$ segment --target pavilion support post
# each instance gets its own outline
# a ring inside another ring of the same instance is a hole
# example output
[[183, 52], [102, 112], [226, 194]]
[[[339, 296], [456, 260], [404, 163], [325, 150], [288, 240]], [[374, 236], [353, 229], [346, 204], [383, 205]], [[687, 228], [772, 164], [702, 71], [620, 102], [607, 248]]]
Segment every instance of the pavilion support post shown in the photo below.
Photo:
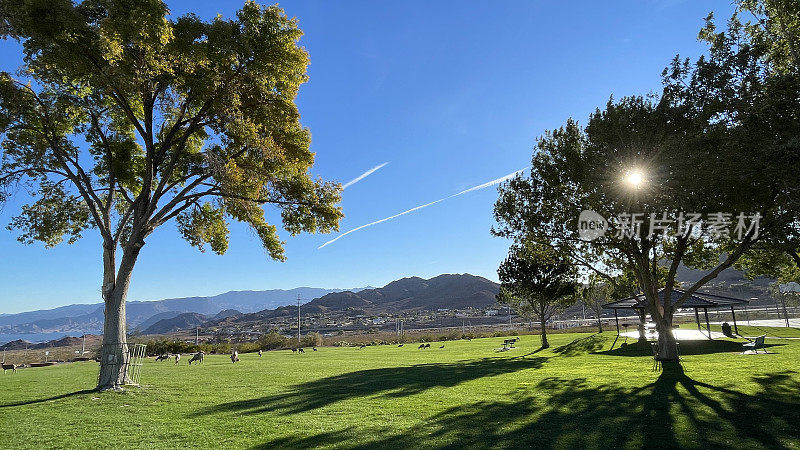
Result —
[[618, 311], [615, 307], [614, 309], [615, 321], [616, 324], [617, 334], [613, 343], [612, 344], [611, 349], [612, 351], [617, 342], [620, 334], [620, 330], [618, 316]]
[[711, 335], [709, 319], [708, 314], [708, 309], [706, 308], [704, 308], [704, 314], [707, 327], [708, 335], [709, 339], [712, 339]]
[[694, 309], [696, 320], [698, 332], [702, 332], [698, 310], [699, 309], [695, 307]]
[[737, 323], [734, 309], [733, 305], [731, 305], [732, 321], [733, 319], [734, 326], [734, 330], [736, 335], [739, 335]]

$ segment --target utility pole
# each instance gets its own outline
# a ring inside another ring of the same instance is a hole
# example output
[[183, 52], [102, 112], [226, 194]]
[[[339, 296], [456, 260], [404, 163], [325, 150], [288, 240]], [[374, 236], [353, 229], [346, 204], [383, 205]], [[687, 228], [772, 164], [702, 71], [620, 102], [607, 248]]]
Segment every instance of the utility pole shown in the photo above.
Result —
[[82, 358], [85, 353], [85, 342], [86, 334], [84, 333], [82, 338], [82, 345], [81, 356]]
[[199, 343], [199, 325], [196, 329], [196, 334], [195, 345], [198, 345]]
[[300, 327], [301, 323], [300, 308], [300, 296], [298, 293], [297, 299], [298, 319], [298, 324], [297, 339], [298, 349], [300, 346]]

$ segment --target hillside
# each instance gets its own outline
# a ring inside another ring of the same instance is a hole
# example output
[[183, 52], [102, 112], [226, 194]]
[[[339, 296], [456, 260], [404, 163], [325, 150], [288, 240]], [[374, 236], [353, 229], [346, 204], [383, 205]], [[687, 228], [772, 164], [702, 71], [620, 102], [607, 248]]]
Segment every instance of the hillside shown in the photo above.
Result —
[[[127, 321], [130, 330], [145, 330], [160, 320], [173, 318], [183, 313], [197, 313], [206, 316], [214, 316], [224, 311], [228, 311], [228, 315], [233, 311], [246, 313], [259, 311], [293, 303], [300, 297], [302, 302], [334, 292], [341, 292], [345, 289], [334, 289], [301, 287], [287, 290], [280, 289], [260, 291], [232, 291], [208, 297], [190, 297], [148, 301], [131, 301], [126, 304]], [[71, 305], [52, 309], [0, 315], [0, 342], [4, 342], [2, 335], [57, 332], [76, 333], [92, 332], [97, 334], [102, 330], [104, 315], [104, 307], [102, 303], [81, 305]], [[360, 291], [359, 287], [350, 291]]]
[[193, 328], [201, 325], [207, 321], [209, 317], [196, 313], [184, 313], [172, 318], [159, 320], [151, 326], [143, 331], [144, 334], [161, 334], [168, 333], [180, 330]]
[[[498, 284], [484, 278], [468, 274], [444, 274], [426, 280], [419, 277], [409, 277], [394, 281], [380, 288], [365, 289], [357, 292], [350, 291], [331, 293], [311, 301], [302, 306], [301, 312], [303, 316], [327, 313], [347, 312], [353, 314], [409, 313], [442, 309], [486, 308], [496, 303], [495, 297], [499, 290]], [[251, 314], [245, 314], [222, 320], [209, 322], [205, 326], [218, 325], [229, 325], [256, 322], [284, 317], [295, 317], [297, 313], [297, 306], [288, 305]]]

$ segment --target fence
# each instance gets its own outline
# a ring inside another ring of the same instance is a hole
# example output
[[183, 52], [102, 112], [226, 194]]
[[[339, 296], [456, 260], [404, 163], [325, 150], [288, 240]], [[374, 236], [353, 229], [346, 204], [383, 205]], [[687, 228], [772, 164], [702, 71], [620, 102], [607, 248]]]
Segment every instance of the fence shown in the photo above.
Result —
[[108, 368], [114, 373], [119, 373], [116, 369], [122, 366], [120, 371], [125, 371], [125, 384], [138, 386], [144, 359], [146, 355], [145, 350], [147, 345], [141, 344], [116, 343], [118, 344], [103, 344], [100, 358], [100, 375], [104, 372], [103, 368]]

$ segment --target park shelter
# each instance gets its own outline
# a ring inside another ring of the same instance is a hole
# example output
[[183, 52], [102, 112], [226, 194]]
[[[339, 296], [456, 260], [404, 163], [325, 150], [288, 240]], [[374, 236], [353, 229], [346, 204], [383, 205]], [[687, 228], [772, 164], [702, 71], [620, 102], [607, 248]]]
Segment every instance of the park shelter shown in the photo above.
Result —
[[[738, 334], [738, 327], [735, 314], [735, 307], [739, 305], [747, 306], [748, 300], [739, 299], [725, 296], [701, 292], [693, 292], [680, 307], [682, 309], [694, 309], [698, 330], [702, 332], [702, 328], [700, 322], [699, 311], [703, 310], [709, 339], [712, 340], [708, 314], [708, 309], [715, 309], [730, 308], [733, 319], [735, 333]], [[604, 309], [613, 309], [615, 318], [617, 333], [618, 338], [620, 333], [619, 323], [618, 310], [622, 309], [633, 310], [638, 313], [643, 312], [646, 308], [646, 298], [644, 294], [639, 294], [603, 305]], [[671, 301], [674, 301], [682, 297], [686, 291], [679, 289], [672, 289]], [[663, 304], [664, 300], [664, 287], [658, 293], [660, 302]]]

